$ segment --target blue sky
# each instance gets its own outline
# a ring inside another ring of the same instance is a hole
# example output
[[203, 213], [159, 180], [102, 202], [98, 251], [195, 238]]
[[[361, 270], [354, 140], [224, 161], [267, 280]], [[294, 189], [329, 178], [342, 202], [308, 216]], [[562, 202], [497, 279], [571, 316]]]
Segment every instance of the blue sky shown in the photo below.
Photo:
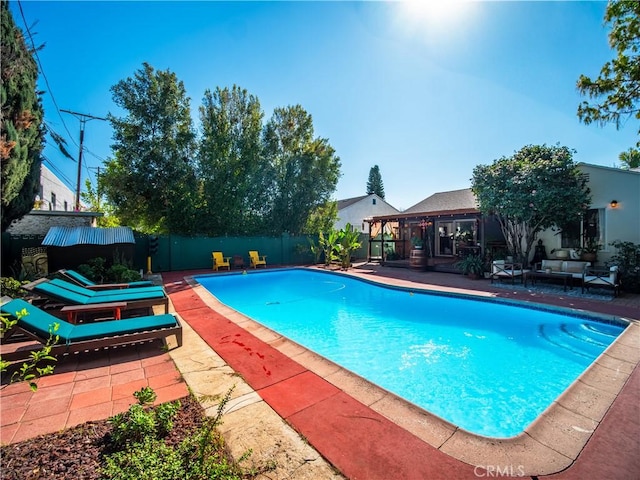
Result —
[[[238, 85], [259, 98], [267, 122], [276, 107], [301, 104], [313, 117], [316, 136], [327, 138], [342, 161], [341, 176], [335, 196], [336, 200], [365, 194], [370, 167], [379, 165], [388, 203], [403, 210], [434, 193], [469, 187], [473, 168], [511, 154], [527, 144], [564, 145], [576, 150], [575, 161], [610, 166], [618, 164], [618, 154], [637, 143], [637, 126], [631, 121], [618, 130], [613, 126], [583, 125], [575, 114], [582, 99], [575, 86], [580, 73], [596, 77], [604, 63], [614, 57], [603, 21], [606, 2], [411, 2], [210, 2], [165, 2], [21, 1], [24, 21], [16, 0], [10, 3], [17, 24], [30, 27], [37, 45], [46, 44], [38, 55], [50, 88], [41, 80], [46, 120], [53, 129], [68, 138], [70, 151], [77, 158], [79, 123], [72, 115], [58, 113], [56, 107], [102, 117], [120, 113], [113, 103], [110, 88], [122, 79], [132, 76], [144, 61], [161, 70], [170, 69], [185, 83], [195, 122], [205, 89]], [[97, 169], [111, 154], [112, 133], [109, 123], [95, 120], [86, 123], [82, 177], [95, 180]], [[74, 191], [78, 166], [47, 145], [46, 164], [61, 174]]]

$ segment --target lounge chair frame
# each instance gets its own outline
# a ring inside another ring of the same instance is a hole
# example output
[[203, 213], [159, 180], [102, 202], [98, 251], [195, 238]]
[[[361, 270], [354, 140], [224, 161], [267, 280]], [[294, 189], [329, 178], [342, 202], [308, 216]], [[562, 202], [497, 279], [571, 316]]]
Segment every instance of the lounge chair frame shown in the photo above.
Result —
[[146, 280], [124, 283], [119, 283], [97, 284], [75, 271], [66, 269], [59, 269], [56, 273], [66, 281], [83, 287], [92, 290], [98, 290], [121, 289], [146, 287], [154, 285], [152, 281]]
[[[56, 281], [43, 278], [22, 286], [26, 290], [36, 295], [43, 305], [52, 308], [62, 307], [66, 305], [90, 305], [99, 303], [120, 302], [127, 302], [126, 309], [149, 308], [160, 305], [164, 305], [164, 313], [169, 313], [169, 299], [162, 287], [144, 287], [133, 289], [116, 289], [109, 291], [105, 290], [95, 291], [58, 279]], [[158, 292], [162, 291], [164, 295], [151, 298], [135, 298], [136, 293], [143, 292], [145, 288], [153, 289]], [[109, 295], [108, 300], [103, 297]], [[83, 293], [83, 289], [88, 292]]]
[[[165, 339], [173, 335], [176, 339], [177, 347], [183, 346], [182, 326], [178, 317], [173, 314], [164, 314], [173, 316], [176, 325], [172, 327], [162, 327], [155, 329], [148, 329], [137, 332], [114, 335], [106, 335], [100, 338], [78, 341], [70, 343], [60, 343], [52, 345], [51, 355], [60, 355], [99, 350], [107, 348], [113, 348], [160, 339]], [[19, 332], [31, 339], [44, 345], [49, 340], [41, 337], [19, 321], [16, 325], [5, 333], [3, 337], [3, 343], [14, 334]], [[34, 344], [29, 344], [10, 352], [2, 353], [2, 359], [10, 362], [23, 360], [29, 357], [34, 348]], [[69, 323], [43, 311], [41, 313], [51, 316], [51, 323]], [[107, 320], [113, 322], [128, 322], [124, 320]], [[32, 305], [31, 308], [39, 308]]]

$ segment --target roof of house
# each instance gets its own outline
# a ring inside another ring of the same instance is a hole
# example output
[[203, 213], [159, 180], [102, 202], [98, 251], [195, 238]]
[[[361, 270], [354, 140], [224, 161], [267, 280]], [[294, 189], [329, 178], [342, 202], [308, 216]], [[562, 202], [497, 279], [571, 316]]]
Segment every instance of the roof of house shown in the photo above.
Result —
[[73, 227], [55, 226], [50, 228], [42, 243], [43, 246], [67, 247], [77, 245], [105, 245], [129, 243], [135, 243], [135, 239], [131, 227], [100, 228], [81, 226], [83, 227]]
[[413, 206], [402, 212], [406, 214], [413, 213], [426, 213], [446, 211], [467, 210], [478, 210], [476, 198], [471, 189], [466, 189], [435, 193]]
[[337, 201], [337, 206], [338, 210], [341, 210], [351, 205], [369, 197], [369, 195], [362, 195], [364, 196], [360, 196], [346, 199], [340, 200]]

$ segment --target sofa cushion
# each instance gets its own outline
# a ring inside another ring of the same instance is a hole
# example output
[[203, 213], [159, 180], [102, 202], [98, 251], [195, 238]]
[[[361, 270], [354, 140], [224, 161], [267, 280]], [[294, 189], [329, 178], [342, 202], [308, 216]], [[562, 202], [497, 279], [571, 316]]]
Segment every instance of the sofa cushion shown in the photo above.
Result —
[[590, 262], [570, 261], [564, 261], [563, 264], [563, 271], [570, 273], [578, 273], [582, 274], [586, 266], [590, 265]]
[[563, 261], [561, 260], [542, 260], [541, 269], [544, 270], [547, 268], [551, 268], [552, 270], [557, 272], [562, 270]]

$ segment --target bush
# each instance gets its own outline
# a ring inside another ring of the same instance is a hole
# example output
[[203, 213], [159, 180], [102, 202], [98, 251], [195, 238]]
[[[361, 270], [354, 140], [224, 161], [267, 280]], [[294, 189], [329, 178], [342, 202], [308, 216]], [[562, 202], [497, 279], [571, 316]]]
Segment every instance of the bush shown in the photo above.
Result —
[[22, 285], [29, 283], [27, 279], [22, 281], [16, 279], [12, 277], [0, 277], [0, 292], [2, 296], [8, 296], [12, 298], [22, 298], [26, 297], [28, 293], [26, 290], [22, 289]]
[[108, 282], [113, 283], [126, 283], [142, 279], [141, 278], [139, 272], [130, 269], [126, 266], [121, 264], [116, 264], [118, 265], [113, 265], [107, 270], [106, 275]]
[[98, 283], [127, 283], [141, 279], [139, 272], [130, 268], [125, 258], [116, 253], [114, 255], [113, 264], [107, 268], [107, 264], [105, 259], [101, 257], [97, 257], [89, 260], [87, 264], [82, 264], [77, 267], [77, 272]]
[[622, 289], [628, 292], [633, 292], [640, 293], [640, 244], [635, 244], [631, 242], [625, 242], [617, 240], [609, 244], [617, 249], [616, 254], [612, 256], [610, 263], [619, 267], [619, 271]]
[[[125, 413], [117, 415], [110, 420], [113, 426], [112, 436], [113, 445], [122, 449], [105, 457], [105, 465], [102, 470], [103, 478], [122, 480], [175, 480], [179, 479], [198, 480], [218, 479], [223, 480], [239, 480], [245, 477], [239, 466], [227, 460], [223, 439], [216, 428], [221, 422], [222, 413], [230, 398], [233, 388], [221, 399], [216, 416], [205, 419], [201, 427], [175, 447], [168, 446], [163, 437], [167, 435], [173, 427], [173, 419], [180, 406], [180, 401], [162, 404], [154, 408], [148, 408], [143, 405], [152, 402], [156, 399], [155, 392], [148, 386], [133, 394], [139, 401]], [[241, 461], [249, 455], [250, 451], [242, 457]]]
[[112, 442], [118, 448], [141, 442], [147, 438], [159, 439], [165, 436], [171, 429], [173, 425], [172, 421], [180, 406], [179, 401], [162, 404], [155, 408], [145, 407], [147, 403], [153, 402], [156, 396], [152, 389], [146, 387], [135, 395], [139, 403], [132, 405], [127, 412], [116, 415], [110, 419], [113, 429], [111, 435]]
[[187, 478], [184, 474], [183, 460], [179, 452], [166, 445], [164, 441], [147, 437], [140, 442], [131, 446], [127, 450], [118, 452], [105, 457], [105, 466], [102, 473], [107, 479], [130, 480], [172, 480]]

